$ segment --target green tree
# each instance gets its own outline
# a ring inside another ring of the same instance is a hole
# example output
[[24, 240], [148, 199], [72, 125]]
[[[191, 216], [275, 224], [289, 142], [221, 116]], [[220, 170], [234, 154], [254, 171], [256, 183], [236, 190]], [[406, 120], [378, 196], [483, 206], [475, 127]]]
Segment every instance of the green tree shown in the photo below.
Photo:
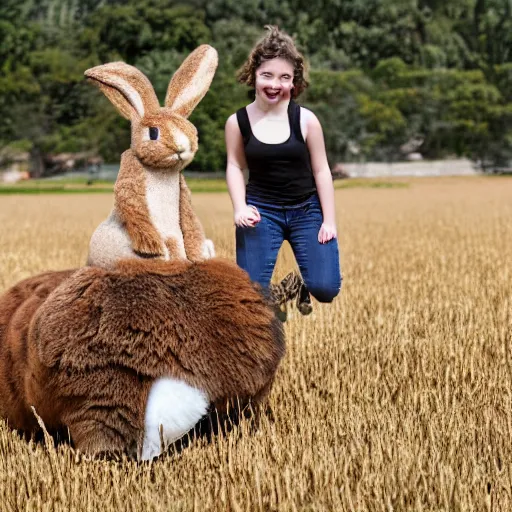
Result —
[[149, 76], [162, 102], [170, 78], [187, 54], [204, 41], [213, 45], [219, 51], [219, 66], [211, 89], [190, 118], [199, 129], [200, 149], [190, 168], [205, 170], [222, 169], [225, 163], [224, 124], [228, 116], [247, 102], [247, 90], [235, 82], [235, 74], [267, 24], [276, 24], [293, 35], [311, 64], [311, 87], [300, 101], [317, 113], [323, 123], [329, 157], [332, 162], [357, 158], [387, 159], [400, 157], [400, 146], [415, 137], [424, 141], [420, 149], [429, 158], [461, 153], [486, 162], [504, 162], [511, 157], [512, 49], [511, 0], [334, 0], [315, 2], [303, 0], [4, 0], [0, 6], [0, 145], [31, 149], [35, 169], [42, 173], [41, 163], [46, 153], [90, 149], [99, 152], [107, 160], [117, 160], [130, 141], [129, 125], [97, 90], [84, 82], [82, 73], [90, 66], [118, 59], [134, 64]]
[[97, 10], [87, 18], [85, 27], [81, 35], [80, 41], [84, 51], [89, 54], [96, 54], [101, 62], [106, 62], [115, 58], [119, 58], [131, 64], [135, 63], [137, 59], [154, 51], [191, 50], [199, 44], [208, 41], [210, 37], [210, 33], [204, 22], [204, 14], [189, 6], [163, 0], [141, 0], [111, 5], [107, 4]]

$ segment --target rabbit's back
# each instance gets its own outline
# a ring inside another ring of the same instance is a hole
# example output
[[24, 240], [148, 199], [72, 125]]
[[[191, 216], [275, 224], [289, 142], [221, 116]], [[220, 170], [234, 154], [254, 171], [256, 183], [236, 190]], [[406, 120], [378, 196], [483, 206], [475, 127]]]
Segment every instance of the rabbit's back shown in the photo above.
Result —
[[[206, 392], [212, 402], [231, 396], [254, 396], [273, 375], [284, 352], [284, 340], [281, 323], [277, 320], [267, 301], [245, 272], [230, 261], [215, 258], [201, 263], [153, 260], [125, 260], [112, 270], [91, 267], [81, 269], [59, 287], [59, 295], [55, 294], [39, 308], [35, 322], [41, 360], [48, 366], [59, 365], [75, 371], [113, 363], [125, 366], [139, 375], [154, 379], [165, 376], [178, 378]], [[71, 329], [69, 324], [71, 317], [74, 321]]]
[[123, 452], [150, 458], [159, 452], [160, 434], [167, 443], [185, 433], [204, 415], [210, 405], [224, 406], [227, 400], [239, 398], [242, 403], [263, 397], [269, 390], [285, 348], [282, 328], [259, 290], [249, 281], [248, 276], [233, 263], [216, 259], [201, 263], [126, 260], [112, 270], [88, 266], [79, 270], [47, 273], [21, 283], [0, 297], [0, 414], [11, 426], [27, 432], [38, 430], [31, 404], [50, 430], [67, 429], [76, 447], [88, 453]]

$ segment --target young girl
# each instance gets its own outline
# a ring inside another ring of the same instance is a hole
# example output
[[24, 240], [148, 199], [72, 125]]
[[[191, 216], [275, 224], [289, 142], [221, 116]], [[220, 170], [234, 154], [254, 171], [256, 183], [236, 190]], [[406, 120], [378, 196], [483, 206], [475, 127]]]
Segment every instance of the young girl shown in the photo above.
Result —
[[[279, 250], [285, 239], [290, 243], [307, 288], [302, 288], [302, 300], [309, 300], [308, 290], [319, 302], [331, 302], [339, 292], [341, 283], [335, 214], [334, 191], [331, 174], [326, 155], [322, 128], [317, 118], [311, 111], [301, 107], [294, 101], [307, 86], [303, 58], [296, 48], [291, 38], [276, 27], [267, 26], [268, 34], [256, 44], [238, 75], [238, 81], [255, 89], [255, 101], [229, 117], [225, 129], [227, 153], [227, 183], [234, 210], [234, 219], [236, 227], [236, 263], [249, 273], [250, 278], [265, 287], [269, 286]], [[249, 168], [249, 179], [246, 189], [243, 170]]]

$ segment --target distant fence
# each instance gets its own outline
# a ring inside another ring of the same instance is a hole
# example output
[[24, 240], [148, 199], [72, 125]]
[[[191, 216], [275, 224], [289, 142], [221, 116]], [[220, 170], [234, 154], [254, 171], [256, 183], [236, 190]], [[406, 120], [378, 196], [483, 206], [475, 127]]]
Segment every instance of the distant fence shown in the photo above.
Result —
[[377, 162], [351, 163], [341, 164], [341, 168], [350, 177], [356, 177], [360, 178], [367, 177], [389, 177], [433, 176], [443, 176], [474, 175], [479, 173], [471, 160], [465, 159], [453, 159], [449, 160], [437, 160], [431, 161], [423, 160], [411, 162], [403, 162], [389, 163]]

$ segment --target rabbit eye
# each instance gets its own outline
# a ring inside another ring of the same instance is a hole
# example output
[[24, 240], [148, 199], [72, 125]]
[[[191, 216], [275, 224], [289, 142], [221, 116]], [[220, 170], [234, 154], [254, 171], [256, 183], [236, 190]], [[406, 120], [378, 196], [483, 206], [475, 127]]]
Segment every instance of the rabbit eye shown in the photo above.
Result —
[[159, 129], [156, 127], [149, 127], [149, 131], [150, 139], [153, 140], [157, 140], [159, 135]]

